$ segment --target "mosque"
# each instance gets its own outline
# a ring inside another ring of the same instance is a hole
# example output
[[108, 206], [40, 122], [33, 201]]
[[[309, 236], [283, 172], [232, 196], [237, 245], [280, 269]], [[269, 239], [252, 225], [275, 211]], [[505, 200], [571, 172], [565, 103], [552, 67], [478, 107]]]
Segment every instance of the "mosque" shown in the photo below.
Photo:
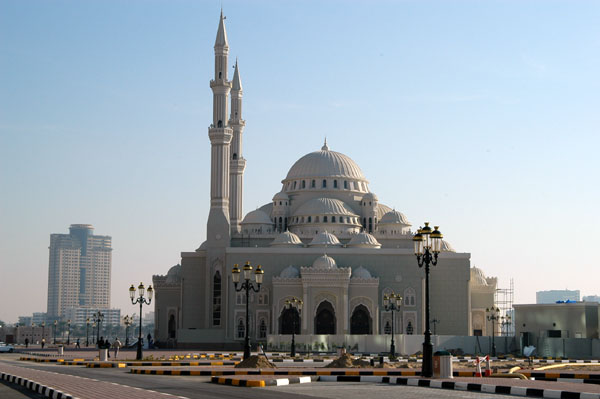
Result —
[[[349, 156], [335, 151], [325, 142], [320, 149], [300, 157], [291, 167], [282, 182], [281, 191], [274, 194], [269, 203], [242, 216], [243, 180], [246, 163], [243, 153], [242, 81], [236, 60], [232, 81], [228, 79], [228, 41], [222, 12], [215, 43], [215, 71], [210, 84], [213, 94], [213, 116], [208, 131], [211, 148], [210, 210], [207, 225], [207, 240], [195, 250], [181, 253], [181, 264], [172, 267], [167, 274], [154, 276], [156, 340], [180, 347], [207, 345], [214, 347], [239, 347], [245, 336], [245, 294], [236, 292], [231, 277], [233, 264], [244, 265], [248, 260], [253, 266], [262, 265], [264, 280], [259, 292], [251, 293], [249, 301], [249, 334], [253, 342], [265, 342], [269, 335], [286, 334], [314, 335], [389, 334], [393, 326], [396, 334], [422, 334], [424, 329], [424, 271], [417, 266], [412, 240], [416, 228], [403, 213], [380, 202], [360, 168]], [[448, 242], [444, 242], [438, 265], [431, 270], [431, 316], [439, 322], [436, 333], [450, 335], [486, 335], [485, 308], [494, 304], [495, 279], [485, 278], [480, 269], [470, 268], [470, 254], [456, 252]], [[383, 308], [383, 297], [393, 293], [403, 296], [402, 306], [395, 318]], [[301, 317], [285, 308], [285, 301], [294, 297], [304, 301]]]

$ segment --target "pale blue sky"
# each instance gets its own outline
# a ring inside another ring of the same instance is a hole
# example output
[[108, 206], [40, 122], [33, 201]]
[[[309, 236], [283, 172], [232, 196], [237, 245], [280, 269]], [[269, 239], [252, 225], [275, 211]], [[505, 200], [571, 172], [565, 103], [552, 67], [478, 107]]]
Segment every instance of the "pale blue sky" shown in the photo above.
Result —
[[[514, 277], [517, 302], [534, 302], [536, 289], [580, 289], [583, 294], [600, 294], [596, 281], [600, 191], [598, 186], [600, 106], [600, 3], [595, 1], [229, 1], [224, 2], [231, 57], [239, 57], [244, 93], [246, 175], [244, 206], [246, 212], [269, 201], [293, 163], [306, 153], [319, 149], [326, 135], [331, 149], [347, 154], [359, 164], [380, 201], [404, 212], [416, 227], [426, 219], [438, 225], [457, 250], [472, 253], [472, 264], [499, 278], [503, 288]], [[15, 321], [17, 316], [46, 309], [49, 234], [67, 232], [70, 223], [92, 223], [98, 234], [113, 236], [113, 305], [134, 313], [128, 302], [127, 285], [138, 281], [150, 282], [152, 274], [162, 274], [179, 261], [179, 252], [195, 249], [204, 240], [209, 198], [209, 142], [206, 130], [211, 121], [211, 92], [208, 85], [213, 68], [213, 49], [220, 6], [219, 1], [149, 0], [127, 1], [46, 1], [2, 0], [0, 12], [0, 319]]]

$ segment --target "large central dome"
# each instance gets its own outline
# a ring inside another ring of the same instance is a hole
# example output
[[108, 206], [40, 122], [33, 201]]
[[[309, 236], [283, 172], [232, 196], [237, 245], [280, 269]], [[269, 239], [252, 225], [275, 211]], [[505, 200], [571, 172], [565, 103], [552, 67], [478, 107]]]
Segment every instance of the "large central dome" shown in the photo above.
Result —
[[358, 180], [367, 181], [358, 165], [352, 159], [345, 155], [334, 151], [330, 151], [326, 143], [321, 150], [310, 153], [299, 159], [290, 169], [285, 180], [319, 177], [344, 177]]

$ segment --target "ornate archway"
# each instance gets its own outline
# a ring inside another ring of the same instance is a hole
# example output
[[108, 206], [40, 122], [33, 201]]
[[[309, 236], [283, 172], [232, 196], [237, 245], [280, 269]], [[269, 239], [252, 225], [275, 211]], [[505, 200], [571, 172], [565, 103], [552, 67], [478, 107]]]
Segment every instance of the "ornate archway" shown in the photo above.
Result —
[[295, 308], [289, 309], [284, 309], [279, 318], [279, 334], [292, 334], [295, 325], [295, 334], [300, 334], [300, 317], [297, 310]]
[[353, 312], [351, 317], [350, 324], [350, 334], [372, 334], [372, 321], [368, 310], [365, 306], [361, 304], [356, 307]]
[[335, 311], [331, 303], [327, 301], [322, 301], [319, 305], [317, 309], [314, 324], [315, 322], [315, 334], [336, 334], [336, 322]]
[[168, 325], [168, 337], [173, 339], [176, 338], [176, 328], [175, 315], [171, 314], [169, 318]]

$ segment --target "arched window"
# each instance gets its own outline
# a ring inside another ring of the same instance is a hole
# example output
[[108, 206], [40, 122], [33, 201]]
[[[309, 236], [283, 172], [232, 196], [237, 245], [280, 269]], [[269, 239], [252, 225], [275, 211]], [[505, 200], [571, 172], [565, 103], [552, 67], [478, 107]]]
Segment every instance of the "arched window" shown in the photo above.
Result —
[[169, 318], [168, 325], [168, 334], [169, 338], [175, 339], [176, 337], [176, 328], [175, 317], [172, 313]]
[[331, 221], [333, 223], [337, 222], [336, 221], [336, 217], [334, 216], [332, 216]]
[[348, 189], [348, 181], [344, 181], [344, 189]]
[[220, 326], [221, 312], [221, 276], [219, 271], [216, 271], [213, 278], [213, 326]]
[[245, 338], [245, 326], [243, 320], [243, 319], [240, 318], [237, 325], [237, 338]]
[[234, 153], [233, 156], [233, 160], [237, 160], [238, 158], [238, 157], [237, 153]]
[[306, 182], [304, 179], [302, 182], [302, 189], [306, 188]]
[[370, 216], [369, 218], [368, 222], [369, 220], [368, 231], [370, 233], [372, 233], [373, 223], [372, 224], [372, 219]]
[[261, 339], [265, 339], [267, 336], [267, 327], [265, 319], [264, 318], [260, 320], [259, 331], [259, 338]]
[[307, 223], [311, 223], [312, 221], [312, 220], [311, 216], [308, 216], [307, 219]]
[[311, 182], [311, 188], [315, 188], [316, 186], [316, 182], [317, 181], [313, 180]]
[[414, 333], [414, 329], [411, 321], [409, 321], [407, 327], [406, 326], [406, 331], [407, 335], [412, 335]]
[[337, 190], [338, 186], [338, 181], [336, 180], [334, 180], [334, 188], [336, 188]]
[[222, 73], [223, 72], [219, 71], [219, 79], [223, 78], [222, 77]]
[[407, 288], [404, 292], [404, 305], [410, 307], [415, 306], [415, 298], [416, 300], [415, 290], [412, 288]]
[[323, 221], [324, 223], [328, 222], [328, 217], [327, 216], [323, 216]]
[[217, 127], [220, 128], [224, 125], [223, 124], [221, 120], [219, 120], [217, 124]]
[[296, 185], [297, 183], [295, 180], [293, 183], [293, 189], [296, 189]]
[[325, 188], [327, 187], [327, 180], [323, 179], [322, 183], [322, 187]]

